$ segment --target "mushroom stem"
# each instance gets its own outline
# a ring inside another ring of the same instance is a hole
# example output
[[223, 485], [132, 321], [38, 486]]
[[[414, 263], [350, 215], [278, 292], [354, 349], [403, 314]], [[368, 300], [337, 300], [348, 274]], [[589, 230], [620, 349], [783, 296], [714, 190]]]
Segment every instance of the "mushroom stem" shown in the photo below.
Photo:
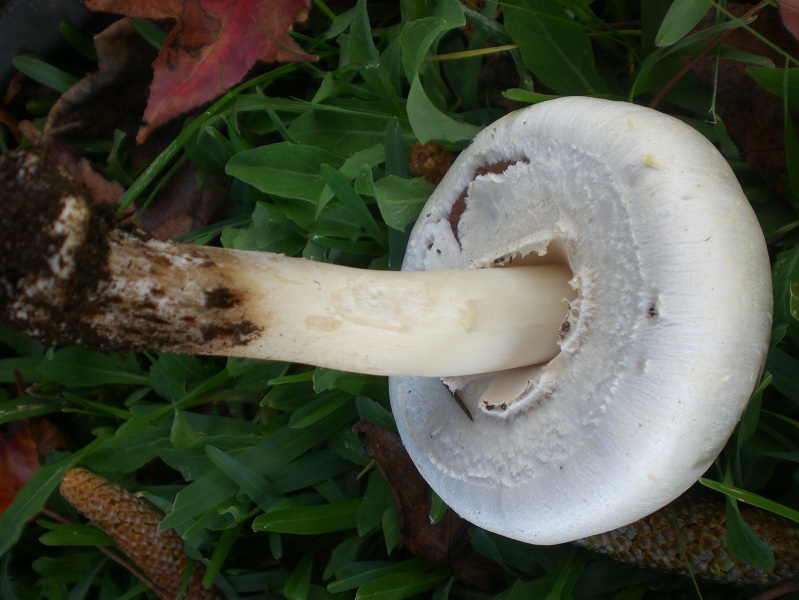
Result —
[[435, 376], [478, 373], [549, 361], [558, 351], [558, 331], [567, 310], [563, 299], [571, 296], [568, 268], [552, 267], [404, 273], [368, 271], [266, 253], [236, 251], [142, 240], [123, 234], [110, 243], [108, 257], [109, 279], [102, 284], [98, 302], [105, 310], [93, 314], [85, 324], [97, 334], [124, 345], [180, 352], [249, 357], [297, 362], [372, 374], [407, 374]]
[[[0, 259], [0, 319], [31, 335], [66, 343], [80, 344], [108, 351], [149, 350], [281, 360], [378, 375], [453, 376], [480, 373], [545, 362], [557, 354], [560, 328], [573, 295], [568, 267], [552, 266], [418, 272], [383, 272], [344, 267], [277, 255], [156, 241], [138, 232], [106, 226], [80, 194], [68, 194], [58, 199], [59, 208], [20, 244], [21, 260]], [[4, 201], [0, 207], [0, 235], [19, 235], [19, 223], [12, 222]], [[20, 263], [35, 267], [22, 272]]]

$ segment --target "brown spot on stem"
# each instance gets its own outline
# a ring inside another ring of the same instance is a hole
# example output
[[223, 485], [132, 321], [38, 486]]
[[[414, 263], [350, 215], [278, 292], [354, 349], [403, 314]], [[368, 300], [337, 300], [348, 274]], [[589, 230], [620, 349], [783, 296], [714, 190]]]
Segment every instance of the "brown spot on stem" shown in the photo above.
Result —
[[230, 308], [239, 304], [241, 301], [237, 293], [226, 287], [218, 286], [206, 292], [205, 307], [209, 309], [222, 308]]
[[234, 345], [244, 345], [248, 343], [260, 333], [261, 329], [249, 321], [244, 321], [237, 323], [215, 323], [206, 327], [202, 330], [203, 338], [206, 342], [223, 340], [228, 341]]

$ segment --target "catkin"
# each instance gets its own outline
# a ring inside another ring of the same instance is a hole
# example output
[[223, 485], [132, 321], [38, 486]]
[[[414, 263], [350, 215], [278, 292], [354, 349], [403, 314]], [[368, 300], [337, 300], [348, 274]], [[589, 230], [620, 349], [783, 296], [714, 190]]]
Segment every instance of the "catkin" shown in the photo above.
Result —
[[[174, 530], [158, 531], [162, 516], [142, 499], [98, 476], [81, 469], [72, 469], [67, 471], [60, 487], [61, 495], [91, 522], [111, 536], [118, 548], [149, 577], [153, 584], [171, 598], [175, 598], [180, 590], [186, 570], [186, 557], [183, 550], [183, 541]], [[207, 589], [202, 586], [204, 571], [201, 565], [195, 563], [185, 596], [186, 600], [222, 600], [223, 596], [216, 587]]]
[[693, 575], [697, 580], [741, 586], [753, 585], [766, 586], [799, 579], [799, 526], [793, 522], [768, 512], [742, 507], [741, 512], [746, 524], [774, 551], [775, 567], [771, 572], [758, 569], [733, 557], [728, 550], [725, 505], [687, 497], [683, 497], [666, 507], [636, 522], [609, 532], [580, 540], [577, 544], [638, 567], [685, 575]]

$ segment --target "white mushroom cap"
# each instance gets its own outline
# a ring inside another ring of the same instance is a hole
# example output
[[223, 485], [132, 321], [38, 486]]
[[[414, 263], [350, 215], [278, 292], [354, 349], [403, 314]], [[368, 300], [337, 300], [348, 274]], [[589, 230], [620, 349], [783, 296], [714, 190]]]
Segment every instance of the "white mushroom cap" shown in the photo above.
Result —
[[[761, 230], [748, 202], [727, 163], [703, 136], [677, 119], [627, 103], [576, 97], [553, 100], [510, 114], [484, 130], [460, 156], [429, 201], [411, 235], [404, 270], [464, 269], [494, 265], [568, 260], [577, 292], [558, 356], [542, 367], [444, 382], [434, 378], [394, 377], [390, 381], [393, 411], [405, 445], [424, 478], [453, 510], [482, 528], [537, 545], [560, 543], [613, 529], [647, 515], [681, 494], [710, 466], [732, 432], [761, 373], [770, 334], [772, 297], [769, 261]], [[468, 420], [449, 394], [455, 388], [475, 419]]]

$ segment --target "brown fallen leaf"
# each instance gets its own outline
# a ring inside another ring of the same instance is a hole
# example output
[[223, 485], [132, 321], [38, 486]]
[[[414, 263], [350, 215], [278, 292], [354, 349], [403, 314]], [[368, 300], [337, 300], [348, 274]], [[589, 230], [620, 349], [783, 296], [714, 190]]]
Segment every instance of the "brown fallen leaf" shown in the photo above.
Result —
[[80, 155], [69, 145], [53, 138], [49, 138], [41, 132], [29, 121], [21, 121], [19, 130], [29, 139], [42, 155], [44, 159], [63, 166], [75, 180], [87, 188], [93, 202], [100, 204], [115, 205], [124, 192], [124, 188], [116, 181], [109, 179], [102, 173], [97, 165]]
[[98, 58], [98, 70], [88, 74], [64, 93], [49, 111], [45, 132], [66, 129], [73, 135], [110, 139], [116, 129], [133, 134], [140, 125], [142, 113], [147, 103], [147, 90], [152, 81], [152, 71], [149, 65], [157, 56], [157, 51], [138, 35], [132, 19], [122, 19], [113, 23], [93, 38]]
[[158, 240], [168, 240], [201, 228], [223, 217], [227, 202], [226, 193], [213, 189], [206, 189], [199, 185], [197, 169], [192, 163], [186, 163], [178, 170], [160, 192], [157, 201], [147, 209], [137, 225]]
[[447, 561], [460, 580], [479, 591], [495, 593], [505, 588], [504, 572], [498, 565], [477, 552], [471, 546], [468, 530], [472, 525], [450, 510], [438, 524], [432, 524], [429, 517], [432, 495], [431, 490], [416, 469], [397, 434], [363, 421], [354, 426], [355, 431], [365, 434], [366, 448], [379, 467], [390, 487], [395, 501], [403, 540], [408, 550], [434, 564]]
[[175, 23], [153, 65], [154, 76], [144, 117], [145, 124], [139, 131], [136, 141], [143, 142], [153, 129], [220, 95], [240, 81], [257, 62], [283, 62], [316, 59], [313, 55], [304, 52], [289, 35], [293, 23], [306, 19], [310, 0], [239, 0], [235, 2], [222, 0], [86, 0], [85, 5], [92, 10], [157, 20], [171, 18]]
[[795, 38], [799, 39], [799, 0], [777, 0], [779, 11], [783, 24], [791, 33]]
[[[61, 495], [88, 519], [112, 538], [119, 549], [151, 579], [163, 598], [175, 598], [180, 590], [186, 570], [186, 557], [183, 550], [183, 541], [174, 530], [158, 531], [162, 516], [144, 500], [98, 476], [81, 469], [71, 469], [66, 472], [60, 487]], [[205, 572], [203, 566], [195, 563], [187, 588], [185, 597], [194, 600], [220, 600], [224, 597], [216, 587], [204, 588], [201, 583]]]
[[19, 491], [33, 476], [39, 466], [39, 459], [35, 444], [27, 421], [22, 420], [10, 423], [7, 429], [0, 436], [0, 515], [4, 512], [14, 499]]
[[14, 499], [19, 491], [33, 476], [40, 465], [40, 455], [55, 449], [66, 449], [67, 444], [59, 430], [49, 421], [42, 418], [10, 422], [0, 436], [0, 515], [4, 512]]

